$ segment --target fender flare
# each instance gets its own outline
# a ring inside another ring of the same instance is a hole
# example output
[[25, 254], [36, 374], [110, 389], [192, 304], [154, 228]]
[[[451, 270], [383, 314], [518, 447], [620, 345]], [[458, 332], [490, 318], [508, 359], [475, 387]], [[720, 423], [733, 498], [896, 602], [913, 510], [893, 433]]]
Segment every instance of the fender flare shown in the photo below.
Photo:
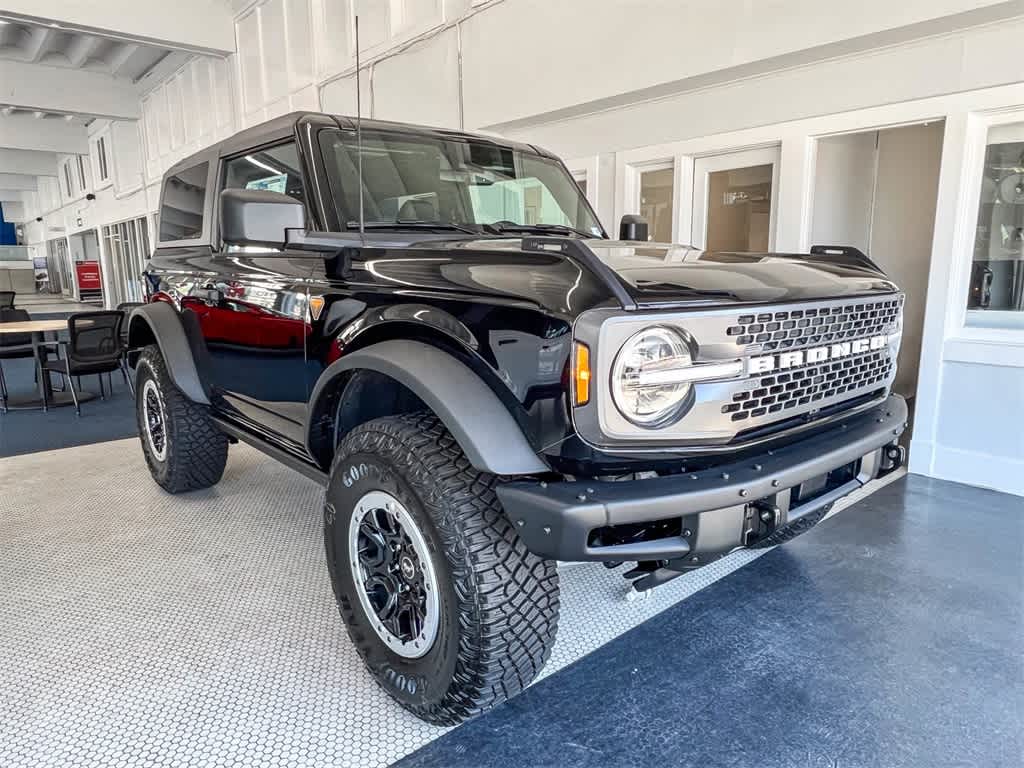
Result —
[[210, 401], [198, 370], [192, 348], [183, 323], [183, 319], [171, 305], [165, 302], [154, 302], [137, 308], [131, 313], [129, 321], [129, 345], [133, 346], [143, 324], [147, 326], [159, 347], [169, 374], [174, 384], [189, 400], [209, 406]]
[[[467, 366], [447, 353], [425, 343], [408, 340], [388, 340], [357, 350], [332, 363], [320, 377], [310, 397], [309, 414], [313, 413], [326, 387], [346, 370], [369, 369], [386, 375], [402, 384], [419, 397], [442, 421], [458, 443], [475, 469], [499, 475], [523, 475], [551, 471], [539, 458], [508, 409], [480, 377]], [[311, 450], [309, 425], [312, 419], [307, 419], [306, 447]]]

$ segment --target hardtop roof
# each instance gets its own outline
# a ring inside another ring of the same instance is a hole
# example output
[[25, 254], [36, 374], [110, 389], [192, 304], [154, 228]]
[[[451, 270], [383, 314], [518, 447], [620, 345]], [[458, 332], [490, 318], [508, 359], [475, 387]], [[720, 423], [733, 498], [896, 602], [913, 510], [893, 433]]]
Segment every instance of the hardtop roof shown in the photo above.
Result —
[[[296, 111], [244, 129], [177, 162], [165, 172], [165, 176], [207, 161], [244, 151], [248, 148], [260, 146], [292, 136], [297, 122], [307, 117], [322, 117], [336, 122], [343, 128], [355, 129], [356, 117], [306, 111]], [[553, 154], [538, 147], [497, 137], [456, 130], [390, 121], [362, 119], [362, 129], [389, 131], [451, 139], [472, 139], [496, 144], [549, 157], [556, 158]]]

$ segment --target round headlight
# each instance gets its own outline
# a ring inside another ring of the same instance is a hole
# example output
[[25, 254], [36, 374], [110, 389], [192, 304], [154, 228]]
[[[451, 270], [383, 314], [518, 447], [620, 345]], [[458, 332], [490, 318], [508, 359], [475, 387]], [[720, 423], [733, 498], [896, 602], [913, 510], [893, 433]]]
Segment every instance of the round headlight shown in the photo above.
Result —
[[678, 332], [665, 327], [655, 326], [643, 330], [631, 337], [620, 350], [613, 365], [611, 386], [615, 405], [625, 418], [636, 425], [648, 428], [660, 427], [674, 420], [685, 405], [691, 387], [691, 383], [657, 383], [650, 374], [688, 366], [693, 360], [685, 339]]

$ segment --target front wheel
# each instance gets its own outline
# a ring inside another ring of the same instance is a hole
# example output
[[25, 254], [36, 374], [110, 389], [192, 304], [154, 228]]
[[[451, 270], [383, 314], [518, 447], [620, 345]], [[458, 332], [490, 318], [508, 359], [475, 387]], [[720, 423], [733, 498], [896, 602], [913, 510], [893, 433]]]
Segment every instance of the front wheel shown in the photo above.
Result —
[[351, 638], [376, 681], [405, 708], [433, 724], [455, 724], [495, 706], [525, 688], [547, 662], [556, 634], [560, 604], [556, 564], [528, 552], [500, 507], [494, 490], [498, 478], [474, 470], [453, 438], [433, 414], [419, 413], [375, 420], [356, 428], [341, 441], [332, 468], [325, 506], [324, 529], [328, 565], [339, 608]]
[[209, 487], [219, 482], [226, 464], [228, 449], [228, 438], [219, 430], [211, 417], [207, 406], [190, 401], [174, 384], [158, 347], [153, 344], [142, 351], [136, 367], [136, 415], [141, 444], [151, 475], [158, 484], [172, 494]]

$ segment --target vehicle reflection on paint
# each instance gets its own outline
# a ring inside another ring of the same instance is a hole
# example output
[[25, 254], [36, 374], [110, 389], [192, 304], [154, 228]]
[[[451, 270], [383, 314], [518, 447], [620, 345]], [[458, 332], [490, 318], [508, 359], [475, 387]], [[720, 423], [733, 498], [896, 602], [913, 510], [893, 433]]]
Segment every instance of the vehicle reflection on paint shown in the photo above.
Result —
[[220, 404], [237, 418], [252, 425], [258, 423], [290, 441], [301, 444], [307, 396], [305, 349], [309, 328], [307, 288], [303, 280], [309, 269], [309, 260], [273, 258], [237, 254], [225, 260], [212, 260], [200, 264], [193, 258], [192, 266], [202, 268], [202, 274], [165, 274], [151, 299], [172, 302], [184, 314], [193, 316], [204, 343], [200, 359]]

